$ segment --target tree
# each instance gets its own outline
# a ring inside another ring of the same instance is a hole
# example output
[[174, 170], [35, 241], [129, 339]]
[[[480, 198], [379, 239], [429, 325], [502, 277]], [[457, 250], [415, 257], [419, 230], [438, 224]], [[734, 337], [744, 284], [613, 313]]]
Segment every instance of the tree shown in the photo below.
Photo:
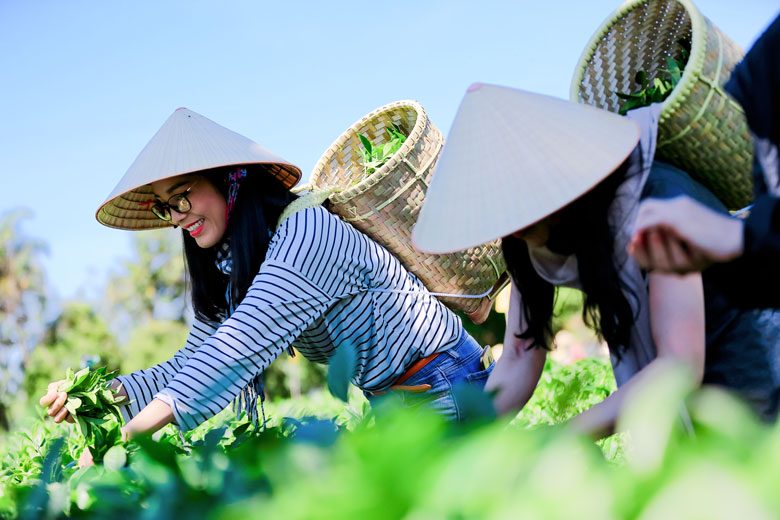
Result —
[[44, 393], [48, 383], [65, 377], [68, 368], [78, 369], [89, 366], [105, 366], [110, 370], [119, 369], [122, 358], [116, 338], [109, 332], [105, 321], [96, 314], [89, 304], [81, 302], [70, 302], [65, 305], [61, 314], [51, 323], [46, 332], [46, 336], [30, 355], [25, 374], [24, 388], [31, 400], [37, 401], [38, 397]]
[[44, 333], [44, 316], [48, 300], [47, 295], [45, 275], [39, 257], [46, 252], [46, 247], [42, 242], [22, 235], [19, 230], [20, 221], [31, 216], [28, 211], [21, 210], [4, 214], [0, 220], [0, 428], [9, 429], [8, 409], [11, 399], [17, 392], [22, 381], [22, 376], [30, 354]]
[[151, 366], [169, 359], [174, 355], [177, 350], [184, 346], [188, 332], [186, 325], [177, 321], [150, 320], [146, 323], [134, 329], [123, 349], [124, 353], [121, 365], [121, 373], [126, 374], [137, 370], [149, 368]]
[[112, 330], [119, 334], [128, 333], [154, 319], [170, 320], [185, 324], [188, 320], [184, 263], [179, 235], [168, 230], [156, 230], [137, 233], [133, 236], [134, 254], [132, 258], [122, 261], [120, 268], [110, 275], [104, 294], [106, 318]]

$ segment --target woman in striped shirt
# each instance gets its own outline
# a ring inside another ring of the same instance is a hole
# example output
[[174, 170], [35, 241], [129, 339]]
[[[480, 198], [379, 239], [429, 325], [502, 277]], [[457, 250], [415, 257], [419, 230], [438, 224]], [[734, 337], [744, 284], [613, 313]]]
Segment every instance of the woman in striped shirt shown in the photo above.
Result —
[[[492, 367], [482, 366], [482, 349], [463, 328], [460, 319], [428, 292], [422, 283], [381, 246], [320, 206], [299, 210], [276, 225], [285, 207], [297, 198], [288, 190], [300, 177], [299, 170], [250, 141], [187, 109], [178, 109], [139, 156], [97, 215], [99, 221], [114, 228], [143, 229], [168, 225], [182, 227], [186, 262], [196, 319], [184, 347], [170, 361], [117, 378], [116, 384], [126, 396], [124, 433], [151, 432], [171, 422], [190, 430], [220, 411], [242, 394], [249, 413], [255, 415], [260, 376], [273, 360], [292, 345], [312, 362], [327, 363], [337, 349], [353, 349], [356, 362], [352, 382], [369, 395], [394, 389], [416, 394], [452, 421], [464, 418], [451, 389], [461, 381], [483, 386]], [[57, 392], [58, 383], [53, 383], [41, 402], [56, 422], [68, 419], [64, 394]]]

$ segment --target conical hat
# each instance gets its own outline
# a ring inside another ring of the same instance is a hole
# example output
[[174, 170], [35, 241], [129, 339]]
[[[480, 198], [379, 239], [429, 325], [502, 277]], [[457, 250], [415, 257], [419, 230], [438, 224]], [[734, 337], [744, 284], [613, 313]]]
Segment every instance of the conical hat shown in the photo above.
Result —
[[245, 164], [262, 164], [266, 166], [265, 170], [276, 177], [288, 188], [294, 186], [301, 177], [300, 169], [272, 153], [251, 140], [220, 125], [186, 108], [178, 108], [167, 120], [141, 152], [103, 204], [98, 209], [96, 217], [99, 222], [110, 227], [133, 230], [150, 229], [171, 226], [170, 222], [161, 221], [150, 210], [154, 197], [149, 183], [173, 176], [226, 166]]
[[593, 107], [516, 89], [475, 83], [468, 90], [460, 106], [426, 194], [426, 199], [412, 234], [413, 244], [421, 251], [432, 253], [450, 253], [486, 243], [524, 228], [550, 215], [590, 190], [619, 166], [636, 146], [640, 132], [638, 125], [627, 118]]

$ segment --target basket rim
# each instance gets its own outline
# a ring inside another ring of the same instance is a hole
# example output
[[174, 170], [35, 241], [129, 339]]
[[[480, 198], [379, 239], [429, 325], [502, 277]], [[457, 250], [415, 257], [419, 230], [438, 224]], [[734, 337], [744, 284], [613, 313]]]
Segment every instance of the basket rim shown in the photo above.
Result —
[[[691, 51], [679, 83], [662, 103], [660, 119], [665, 119], [684, 102], [700, 77], [704, 62], [706, 50], [707, 30], [705, 18], [691, 0], [674, 0], [684, 7], [691, 19]], [[570, 90], [570, 101], [579, 102], [579, 94], [586, 69], [601, 41], [613, 26], [627, 14], [635, 9], [642, 7], [654, 0], [629, 0], [624, 3], [605, 20], [589, 40], [577, 63]]]
[[316, 186], [322, 172], [335, 152], [342, 147], [353, 135], [358, 133], [358, 128], [381, 115], [392, 110], [400, 108], [410, 108], [416, 112], [415, 124], [401, 147], [378, 169], [355, 185], [334, 193], [329, 197], [333, 202], [344, 203], [364, 193], [383, 180], [416, 145], [428, 122], [427, 114], [419, 102], [407, 99], [389, 103], [378, 108], [363, 116], [342, 133], [326, 150], [320, 157], [314, 167], [309, 177], [308, 185]]

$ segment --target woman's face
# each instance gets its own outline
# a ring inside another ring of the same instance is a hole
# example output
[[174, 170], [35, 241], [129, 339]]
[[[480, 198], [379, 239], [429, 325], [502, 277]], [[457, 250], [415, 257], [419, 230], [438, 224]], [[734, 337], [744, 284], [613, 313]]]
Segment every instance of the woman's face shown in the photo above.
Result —
[[206, 177], [194, 174], [187, 174], [154, 182], [151, 185], [157, 200], [161, 202], [167, 202], [172, 196], [184, 193], [191, 205], [190, 210], [183, 214], [171, 208], [171, 222], [190, 234], [195, 240], [199, 247], [204, 248], [212, 247], [221, 241], [225, 233], [227, 225], [226, 212], [226, 199]]

